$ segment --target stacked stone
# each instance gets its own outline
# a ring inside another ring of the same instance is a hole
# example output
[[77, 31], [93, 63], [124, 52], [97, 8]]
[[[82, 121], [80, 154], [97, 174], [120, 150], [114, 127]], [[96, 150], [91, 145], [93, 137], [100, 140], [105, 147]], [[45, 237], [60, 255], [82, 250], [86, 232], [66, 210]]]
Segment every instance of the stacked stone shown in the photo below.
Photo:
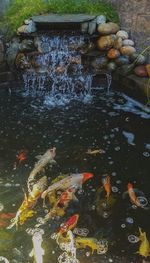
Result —
[[[125, 30], [120, 30], [120, 28], [117, 23], [107, 22], [103, 18], [103, 21], [99, 19], [100, 23], [97, 26], [97, 31], [100, 35], [97, 42], [97, 46], [100, 51], [102, 51], [106, 52], [107, 69], [111, 71], [112, 71], [116, 70], [118, 66], [119, 67], [126, 65], [132, 65], [134, 70], [134, 72], [137, 76], [144, 77], [148, 77], [150, 74], [150, 64], [146, 65], [146, 58], [143, 54], [138, 54], [134, 46], [135, 46], [134, 41], [130, 39], [128, 34]], [[99, 18], [101, 17], [100, 15]]]

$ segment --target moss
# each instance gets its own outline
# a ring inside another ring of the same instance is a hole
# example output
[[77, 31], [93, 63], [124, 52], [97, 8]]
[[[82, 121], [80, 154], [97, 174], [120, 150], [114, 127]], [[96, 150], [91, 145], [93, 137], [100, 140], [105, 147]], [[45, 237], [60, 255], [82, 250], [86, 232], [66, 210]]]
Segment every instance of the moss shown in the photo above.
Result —
[[4, 21], [8, 26], [9, 30], [9, 34], [11, 34], [15, 33], [17, 28], [22, 25], [23, 21], [28, 18], [32, 16], [37, 14], [54, 13], [60, 13], [58, 14], [67, 13], [76, 13], [97, 14], [101, 14], [106, 15], [108, 21], [118, 22], [118, 16], [113, 6], [112, 5], [107, 3], [102, 0], [29, 0], [14, 0], [12, 4], [7, 11]]

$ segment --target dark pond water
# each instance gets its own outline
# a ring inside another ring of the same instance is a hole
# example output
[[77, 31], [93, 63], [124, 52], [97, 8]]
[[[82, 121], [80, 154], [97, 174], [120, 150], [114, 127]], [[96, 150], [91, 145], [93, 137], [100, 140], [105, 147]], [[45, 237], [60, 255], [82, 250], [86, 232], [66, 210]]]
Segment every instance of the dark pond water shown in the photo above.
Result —
[[[51, 240], [51, 235], [57, 230], [59, 225], [67, 219], [74, 213], [79, 213], [78, 227], [89, 229], [89, 237], [104, 238], [108, 240], [109, 248], [106, 255], [97, 255], [95, 251], [93, 255], [86, 254], [90, 249], [77, 249], [77, 257], [81, 263], [88, 262], [142, 262], [142, 258], [135, 254], [139, 247], [140, 243], [133, 244], [128, 241], [128, 236], [132, 234], [139, 236], [138, 227], [141, 227], [147, 234], [148, 239], [150, 240], [150, 230], [149, 226], [150, 218], [150, 210], [134, 207], [128, 198], [124, 199], [122, 197], [123, 192], [127, 190], [127, 186], [128, 182], [133, 183], [134, 187], [144, 192], [145, 197], [150, 201], [150, 114], [146, 113], [138, 104], [119, 92], [112, 91], [108, 94], [104, 88], [99, 93], [94, 95], [91, 101], [87, 103], [80, 101], [73, 101], [65, 106], [49, 108], [41, 106], [39, 102], [28, 97], [23, 97], [18, 93], [13, 92], [8, 94], [6, 91], [0, 91], [0, 203], [4, 206], [0, 213], [15, 213], [22, 202], [24, 197], [23, 188], [26, 190], [26, 184], [28, 176], [36, 161], [35, 156], [45, 153], [48, 148], [55, 146], [57, 150], [56, 160], [58, 164], [51, 170], [47, 168], [48, 177], [55, 178], [60, 174], [84, 172], [91, 172], [95, 175], [91, 180], [84, 184], [83, 191], [78, 191], [77, 196], [80, 202], [70, 204], [64, 217], [51, 220], [45, 225], [41, 227], [44, 231], [43, 240], [43, 247], [45, 251], [45, 255], [43, 259], [43, 263], [56, 263], [58, 257], [62, 252], [56, 244], [55, 240]], [[38, 213], [33, 218], [28, 220], [23, 226], [9, 230], [1, 222], [10, 220], [0, 218], [0, 256], [6, 257], [12, 263], [21, 263], [34, 262], [33, 258], [28, 257], [32, 247], [32, 237], [26, 233], [26, 228], [33, 228], [37, 223], [37, 218], [45, 215], [40, 199], [35, 209]], [[111, 185], [117, 187], [118, 191], [112, 194], [116, 202], [112, 209], [111, 214], [108, 218], [104, 218], [101, 213], [98, 214], [95, 208], [96, 192], [102, 185], [102, 175], [108, 173], [111, 178]], [[16, 156], [21, 149], [28, 149], [28, 159], [13, 171], [13, 166]], [[94, 156], [86, 154], [88, 149], [103, 149], [105, 153]]]

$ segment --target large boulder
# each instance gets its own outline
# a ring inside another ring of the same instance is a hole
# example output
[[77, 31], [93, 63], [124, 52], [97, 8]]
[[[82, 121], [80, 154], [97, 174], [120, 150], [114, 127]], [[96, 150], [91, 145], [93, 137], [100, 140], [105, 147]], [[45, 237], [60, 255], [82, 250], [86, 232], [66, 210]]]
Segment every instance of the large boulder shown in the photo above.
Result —
[[115, 35], [111, 35], [107, 36], [103, 36], [98, 39], [97, 44], [98, 48], [101, 50], [108, 50], [112, 47], [113, 47], [114, 42], [115, 38]]
[[118, 24], [110, 22], [106, 23], [105, 23], [98, 25], [98, 28], [97, 29], [100, 34], [105, 35], [116, 34], [119, 29], [119, 28]]

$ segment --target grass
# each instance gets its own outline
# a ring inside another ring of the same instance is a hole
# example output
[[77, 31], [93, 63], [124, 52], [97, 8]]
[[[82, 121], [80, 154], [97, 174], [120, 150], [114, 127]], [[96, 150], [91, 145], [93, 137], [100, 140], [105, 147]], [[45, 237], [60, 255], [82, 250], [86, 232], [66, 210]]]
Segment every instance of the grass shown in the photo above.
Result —
[[102, 0], [14, 0], [11, 5], [7, 11], [5, 18], [5, 23], [7, 23], [8, 28], [11, 35], [15, 33], [18, 27], [22, 25], [24, 20], [34, 15], [40, 14], [51, 13], [56, 13], [60, 14], [65, 13], [78, 13], [95, 14], [101, 14], [106, 15], [108, 21], [118, 22], [118, 16], [116, 11], [112, 5], [107, 3]]

